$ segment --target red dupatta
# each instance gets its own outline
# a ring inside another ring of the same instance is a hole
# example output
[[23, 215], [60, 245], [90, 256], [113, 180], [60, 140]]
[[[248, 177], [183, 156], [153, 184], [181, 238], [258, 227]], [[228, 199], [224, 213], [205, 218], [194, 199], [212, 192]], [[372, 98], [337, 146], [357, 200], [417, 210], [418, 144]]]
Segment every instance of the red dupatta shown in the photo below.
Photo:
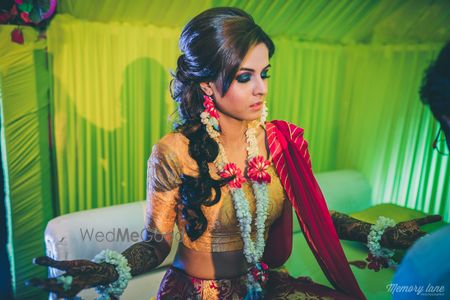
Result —
[[271, 268], [281, 266], [289, 257], [292, 250], [292, 207], [294, 207], [300, 226], [311, 249], [324, 273], [332, 285], [338, 290], [358, 299], [366, 299], [363, 294], [350, 268], [337, 235], [323, 195], [312, 172], [310, 158], [307, 147], [307, 143], [303, 138], [303, 129], [285, 121], [275, 120], [265, 124], [270, 151], [275, 168], [289, 200], [285, 202], [282, 214], [271, 226], [264, 254], [263, 259]]

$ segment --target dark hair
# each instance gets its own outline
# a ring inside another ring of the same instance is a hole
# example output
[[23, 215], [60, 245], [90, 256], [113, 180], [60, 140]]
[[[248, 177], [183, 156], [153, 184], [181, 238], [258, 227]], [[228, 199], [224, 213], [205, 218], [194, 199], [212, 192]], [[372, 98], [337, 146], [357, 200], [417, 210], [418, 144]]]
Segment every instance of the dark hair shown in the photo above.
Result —
[[450, 42], [447, 42], [445, 46], [441, 50], [435, 62], [431, 64], [425, 72], [420, 91], [421, 100], [424, 104], [428, 104], [433, 111], [439, 114], [450, 114]]
[[[199, 84], [203, 82], [215, 82], [221, 94], [225, 95], [243, 59], [250, 48], [260, 43], [264, 43], [269, 51], [269, 58], [273, 55], [275, 48], [271, 39], [254, 21], [252, 17], [244, 11], [237, 8], [221, 7], [206, 10], [192, 19], [183, 29], [179, 42], [179, 46], [182, 53], [178, 58], [177, 67], [170, 86], [172, 98], [178, 103], [178, 119], [174, 124], [175, 131], [180, 132], [189, 139], [189, 154], [197, 162], [199, 169], [199, 176], [195, 178], [184, 174], [181, 177], [180, 198], [182, 206], [182, 216], [187, 222], [186, 231], [191, 240], [195, 240], [202, 235], [207, 226], [207, 221], [201, 209], [201, 205], [210, 206], [215, 204], [220, 200], [221, 194], [220, 188], [234, 178], [215, 180], [210, 177], [208, 163], [214, 161], [219, 151], [217, 143], [209, 136], [204, 125], [200, 122], [200, 115], [203, 110], [203, 93]], [[212, 195], [212, 188], [216, 193], [214, 199], [210, 199]]]

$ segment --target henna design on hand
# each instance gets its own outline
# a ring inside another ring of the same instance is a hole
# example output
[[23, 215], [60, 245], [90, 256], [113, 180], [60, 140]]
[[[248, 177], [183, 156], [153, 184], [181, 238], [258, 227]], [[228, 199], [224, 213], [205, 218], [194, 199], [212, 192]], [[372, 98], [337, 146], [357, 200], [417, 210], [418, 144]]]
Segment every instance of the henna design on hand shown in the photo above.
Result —
[[332, 218], [333, 223], [339, 238], [344, 240], [359, 241], [357, 242], [367, 243], [367, 237], [370, 231], [371, 224], [354, 218], [342, 213], [334, 211], [329, 211]]
[[135, 244], [131, 246], [122, 253], [128, 260], [128, 264], [131, 269], [131, 275], [133, 276], [144, 273], [158, 266], [161, 262], [157, 254], [158, 253], [158, 249], [154, 242], [150, 241], [144, 241]]
[[[442, 220], [441, 215], [432, 215], [424, 217], [410, 220], [398, 223], [395, 227], [389, 227], [385, 229], [380, 241], [380, 246], [393, 249], [407, 249], [418, 239], [427, 234], [427, 233], [421, 230], [420, 226]], [[334, 211], [330, 211], [331, 216], [337, 233], [340, 239], [367, 243], [367, 237], [370, 231], [372, 224], [354, 218], [342, 213]]]

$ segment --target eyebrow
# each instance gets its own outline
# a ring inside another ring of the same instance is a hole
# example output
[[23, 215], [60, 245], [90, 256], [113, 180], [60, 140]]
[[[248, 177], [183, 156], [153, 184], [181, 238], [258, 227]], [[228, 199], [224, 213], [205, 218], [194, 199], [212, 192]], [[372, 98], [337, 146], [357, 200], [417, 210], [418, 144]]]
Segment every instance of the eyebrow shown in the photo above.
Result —
[[[244, 68], [240, 68], [239, 71], [244, 70], [253, 72], [256, 70], [249, 68], [248, 68], [242, 67]], [[270, 67], [272, 66], [269, 64], [263, 68], [263, 70]]]

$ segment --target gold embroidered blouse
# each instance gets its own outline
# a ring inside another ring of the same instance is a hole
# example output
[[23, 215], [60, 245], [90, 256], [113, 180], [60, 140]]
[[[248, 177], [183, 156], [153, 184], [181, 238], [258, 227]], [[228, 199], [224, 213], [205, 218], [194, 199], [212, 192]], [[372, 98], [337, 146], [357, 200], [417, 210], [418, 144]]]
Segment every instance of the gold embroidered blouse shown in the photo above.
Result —
[[[147, 230], [164, 234], [171, 234], [175, 223], [182, 234], [186, 223], [182, 216], [179, 203], [179, 187], [181, 183], [180, 174], [198, 177], [198, 167], [196, 162], [188, 153], [188, 146], [189, 140], [182, 134], [173, 132], [166, 135], [153, 147], [151, 155], [148, 161], [147, 178], [147, 199], [146, 222]], [[197, 251], [216, 252], [230, 251], [243, 249], [243, 242], [236, 217], [231, 194], [227, 185], [221, 188], [221, 197], [218, 203], [210, 207], [202, 206], [202, 210], [208, 222], [205, 232], [196, 241], [191, 241], [187, 234], [178, 235], [185, 246]], [[272, 162], [267, 171], [271, 176], [271, 182], [268, 186], [269, 196], [268, 217], [267, 215], [265, 236], [267, 240], [269, 226], [281, 215], [283, 202], [287, 197]], [[243, 190], [249, 202], [250, 211], [254, 220], [256, 216], [255, 198], [250, 183], [246, 182], [243, 185]], [[220, 179], [219, 175], [214, 173], [215, 168], [213, 163], [209, 163], [211, 178]], [[255, 239], [256, 228], [252, 222], [252, 239]]]

